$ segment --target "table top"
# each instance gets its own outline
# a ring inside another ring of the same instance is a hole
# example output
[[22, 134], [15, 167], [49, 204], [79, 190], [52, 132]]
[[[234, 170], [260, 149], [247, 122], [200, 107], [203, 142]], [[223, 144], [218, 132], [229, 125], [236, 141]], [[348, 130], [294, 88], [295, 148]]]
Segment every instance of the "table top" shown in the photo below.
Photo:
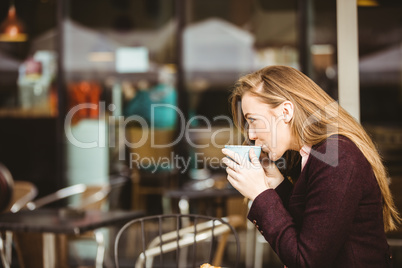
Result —
[[241, 194], [234, 188], [227, 188], [223, 189], [209, 188], [210, 189], [200, 190], [179, 189], [167, 191], [164, 193], [165, 197], [182, 199], [180, 198], [191, 199], [215, 198], [224, 197], [241, 196]]
[[108, 211], [90, 210], [80, 213], [66, 213], [66, 210], [60, 209], [39, 209], [31, 211], [25, 210], [14, 213], [8, 213], [0, 214], [0, 230], [5, 231], [7, 230], [17, 232], [41, 232], [69, 234], [80, 234], [85, 232], [91, 230], [116, 224], [124, 223], [128, 221], [146, 215], [141, 211]]

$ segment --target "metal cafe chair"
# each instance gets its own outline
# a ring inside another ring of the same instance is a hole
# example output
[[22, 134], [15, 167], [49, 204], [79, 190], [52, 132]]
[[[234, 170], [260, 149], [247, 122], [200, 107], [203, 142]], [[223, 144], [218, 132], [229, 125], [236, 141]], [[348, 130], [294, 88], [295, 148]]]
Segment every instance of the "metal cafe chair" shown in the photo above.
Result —
[[14, 187], [12, 196], [11, 201], [7, 210], [13, 213], [15, 213], [21, 210], [22, 209], [26, 208], [26, 205], [33, 200], [37, 196], [38, 192], [38, 190], [36, 186], [32, 183], [27, 181], [14, 181]]
[[[37, 187], [33, 183], [26, 181], [14, 181], [14, 185], [13, 192], [11, 200], [9, 207], [6, 211], [10, 211], [12, 213], [16, 213], [22, 209], [25, 209], [27, 204], [31, 201], [37, 196], [38, 192]], [[4, 244], [7, 261], [11, 264], [12, 258], [11, 253], [12, 255], [12, 249], [13, 233], [10, 231], [5, 231], [5, 239]]]
[[[235, 250], [233, 257], [231, 255], [226, 262], [231, 262], [228, 267], [237, 267], [240, 256], [240, 247], [238, 235], [234, 228], [243, 222], [236, 217], [219, 218], [201, 215], [183, 214], [166, 214], [160, 215], [149, 216], [133, 220], [125, 224], [117, 233], [114, 246], [115, 262], [116, 267], [126, 267], [127, 263], [131, 266], [135, 261], [135, 268], [146, 267], [185, 267], [198, 267], [205, 263], [211, 263], [216, 266], [220, 266], [226, 248], [229, 256], [230, 249]], [[235, 248], [229, 248], [228, 238], [234, 239], [234, 244]]]
[[[91, 209], [101, 209], [107, 200], [107, 198], [113, 187], [126, 181], [126, 178], [118, 177], [107, 183], [99, 185], [95, 185], [77, 184], [60, 189], [55, 192], [38, 199], [30, 202], [26, 205], [29, 210], [34, 210], [54, 203], [65, 199], [78, 197], [78, 200], [71, 200], [77, 202], [68, 202], [66, 206], [61, 209], [64, 210], [66, 216], [76, 213]], [[95, 240], [97, 247], [95, 259], [95, 267], [103, 267], [103, 264], [105, 252], [105, 240], [102, 232], [97, 230], [74, 236], [68, 236], [67, 240]], [[67, 257], [67, 252], [62, 252], [63, 257]]]
[[[5, 210], [4, 208], [3, 212], [8, 212], [15, 213], [24, 208], [25, 208], [26, 204], [33, 200], [37, 195], [38, 192], [36, 187], [33, 183], [26, 181], [14, 181], [10, 172], [4, 165], [0, 164], [0, 182], [2, 191], [6, 189], [5, 182], [9, 182], [8, 183], [10, 187], [8, 189], [9, 193], [8, 204], [4, 204]], [[3, 267], [10, 267], [12, 258], [11, 253], [12, 253], [12, 249], [13, 233], [8, 231], [5, 233], [5, 237], [4, 241], [0, 234], [0, 256], [2, 261]]]
[[[109, 184], [97, 185], [93, 185], [89, 186], [84, 184], [77, 184], [60, 189], [53, 193], [31, 202], [27, 203], [27, 208], [30, 210], [41, 208], [58, 201], [75, 196], [79, 196], [79, 201], [76, 203], [72, 202], [68, 204], [65, 209], [66, 214], [83, 211], [89, 209], [100, 209], [106, 200], [111, 188]], [[97, 244], [97, 250], [95, 259], [96, 267], [102, 267], [104, 258], [105, 247], [103, 234], [100, 232], [94, 231], [87, 234], [82, 234], [78, 236], [72, 236], [67, 238], [70, 240], [94, 240]]]

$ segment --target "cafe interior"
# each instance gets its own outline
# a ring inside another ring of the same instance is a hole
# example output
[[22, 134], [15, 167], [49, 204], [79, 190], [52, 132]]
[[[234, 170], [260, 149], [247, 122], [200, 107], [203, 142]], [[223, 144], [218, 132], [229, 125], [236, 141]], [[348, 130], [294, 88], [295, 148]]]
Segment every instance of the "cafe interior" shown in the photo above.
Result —
[[[235, 81], [243, 75], [270, 65], [287, 65], [304, 72], [360, 122], [375, 142], [389, 173], [390, 185], [397, 207], [402, 210], [402, 2], [397, 0], [285, 0], [279, 1], [253, 0], [1, 0], [0, 5], [0, 239], [1, 267], [144, 267], [197, 267], [206, 262], [221, 267], [283, 267], [283, 264], [247, 217], [249, 202], [227, 182], [221, 149], [228, 144], [242, 144], [244, 138], [234, 125], [228, 100]], [[396, 267], [402, 267], [402, 229], [386, 234]]]

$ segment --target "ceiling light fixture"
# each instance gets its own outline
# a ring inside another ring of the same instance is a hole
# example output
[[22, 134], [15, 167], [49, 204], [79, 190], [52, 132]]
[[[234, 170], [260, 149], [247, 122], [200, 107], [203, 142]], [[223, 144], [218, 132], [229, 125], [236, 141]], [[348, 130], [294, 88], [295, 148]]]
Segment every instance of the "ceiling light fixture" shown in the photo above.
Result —
[[363, 7], [372, 7], [379, 6], [379, 2], [376, 0], [358, 0], [357, 2], [358, 6]]
[[14, 5], [12, 2], [9, 9], [7, 18], [0, 24], [0, 41], [3, 42], [23, 42], [27, 40], [27, 35], [25, 32], [24, 26], [22, 22], [18, 18], [16, 14], [16, 10]]

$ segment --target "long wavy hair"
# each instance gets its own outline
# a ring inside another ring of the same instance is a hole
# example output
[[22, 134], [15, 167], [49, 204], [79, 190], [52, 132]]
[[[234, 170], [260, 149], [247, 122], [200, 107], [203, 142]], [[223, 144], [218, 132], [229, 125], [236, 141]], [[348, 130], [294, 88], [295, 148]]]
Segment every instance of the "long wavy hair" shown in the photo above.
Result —
[[230, 99], [232, 114], [235, 124], [242, 131], [247, 141], [247, 124], [241, 112], [241, 98], [247, 92], [253, 95], [269, 105], [273, 108], [277, 107], [285, 101], [289, 101], [293, 103], [294, 109], [293, 117], [289, 123], [294, 136], [297, 137], [297, 142], [300, 147], [306, 144], [314, 145], [322, 142], [332, 135], [337, 134], [345, 136], [355, 143], [371, 165], [381, 191], [383, 202], [383, 209], [384, 227], [386, 231], [397, 229], [397, 224], [402, 221], [393, 200], [389, 187], [388, 175], [384, 166], [381, 158], [373, 142], [362, 126], [331, 97], [308, 77], [296, 69], [286, 66], [269, 66], [240, 78], [237, 82], [231, 95]]

